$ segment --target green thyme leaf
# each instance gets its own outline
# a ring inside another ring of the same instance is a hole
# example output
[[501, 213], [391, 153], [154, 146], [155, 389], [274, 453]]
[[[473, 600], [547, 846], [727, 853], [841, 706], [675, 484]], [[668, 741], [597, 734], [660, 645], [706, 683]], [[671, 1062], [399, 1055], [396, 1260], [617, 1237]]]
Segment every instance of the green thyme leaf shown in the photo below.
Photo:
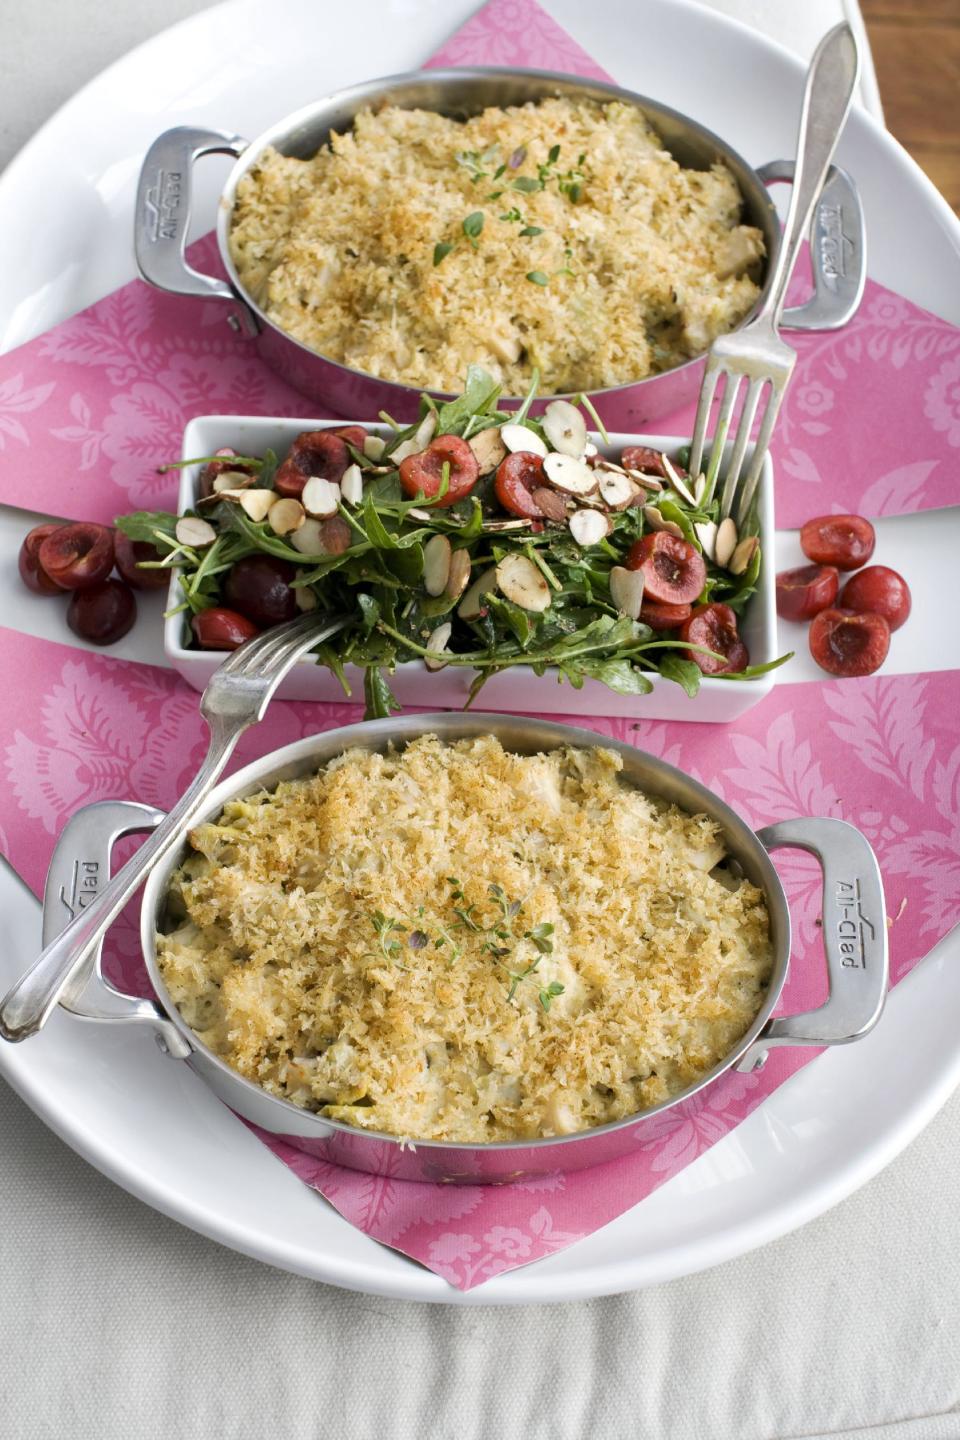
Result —
[[544, 233], [542, 228], [534, 225], [529, 225], [521, 229], [519, 233], [521, 237], [533, 237]]
[[539, 270], [535, 270], [527, 273], [525, 278], [530, 282], [545, 287], [549, 285], [549, 277], [543, 272]]
[[483, 228], [485, 216], [483, 211], [475, 211], [470, 214], [463, 220], [462, 225], [463, 232], [471, 241], [475, 241], [480, 234]]
[[438, 266], [454, 248], [454, 244], [447, 242], [443, 242], [435, 244], [433, 255], [433, 263], [434, 267]]

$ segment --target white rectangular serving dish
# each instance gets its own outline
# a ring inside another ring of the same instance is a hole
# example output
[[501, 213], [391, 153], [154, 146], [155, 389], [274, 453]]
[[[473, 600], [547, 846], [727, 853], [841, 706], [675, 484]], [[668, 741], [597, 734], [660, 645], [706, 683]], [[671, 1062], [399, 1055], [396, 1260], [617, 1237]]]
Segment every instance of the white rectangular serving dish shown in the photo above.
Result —
[[[493, 676], [482, 689], [482, 708], [520, 713], [581, 715], [722, 723], [732, 721], [757, 704], [774, 686], [774, 671], [749, 682], [704, 677], [698, 696], [691, 698], [675, 683], [651, 674], [654, 689], [645, 696], [620, 696], [599, 682], [587, 680], [579, 691], [549, 674], [537, 677], [529, 667], [517, 666]], [[262, 455], [269, 447], [283, 458], [296, 436], [306, 430], [340, 426], [352, 422], [216, 415], [193, 418], [184, 431], [182, 458], [211, 455], [227, 446], [242, 454]], [[759, 514], [763, 561], [757, 589], [743, 617], [742, 632], [752, 663], [763, 664], [777, 657], [774, 569], [773, 471], [769, 456], [765, 459], [759, 494]], [[457, 666], [430, 673], [419, 660], [399, 665], [388, 682], [401, 704], [429, 708], [463, 708], [475, 672]], [[182, 613], [165, 620], [164, 651], [170, 663], [196, 690], [202, 690], [223, 658], [221, 653], [188, 648], [189, 632]], [[278, 689], [279, 698], [341, 703], [346, 699], [336, 676], [307, 657], [295, 667]], [[617, 454], [628, 444], [645, 444], [670, 453], [687, 441], [673, 436], [611, 433], [611, 452]], [[194, 506], [201, 467], [187, 466], [181, 472], [178, 513]], [[363, 670], [347, 666], [347, 676], [355, 700], [363, 701]], [[169, 609], [181, 604], [182, 597], [177, 576], [170, 586]], [[389, 426], [357, 420], [373, 433], [390, 437]]]

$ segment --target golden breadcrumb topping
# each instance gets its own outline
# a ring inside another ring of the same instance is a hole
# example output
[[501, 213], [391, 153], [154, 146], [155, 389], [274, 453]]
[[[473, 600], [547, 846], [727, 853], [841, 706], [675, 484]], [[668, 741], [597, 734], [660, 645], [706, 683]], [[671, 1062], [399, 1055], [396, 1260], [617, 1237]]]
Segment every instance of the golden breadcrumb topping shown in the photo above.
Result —
[[490, 108], [463, 123], [425, 110], [393, 108], [360, 112], [351, 129], [306, 161], [267, 150], [238, 186], [230, 236], [230, 250], [242, 284], [277, 325], [316, 351], [372, 375], [421, 387], [459, 391], [468, 363], [480, 363], [513, 395], [527, 390], [534, 365], [539, 368], [542, 394], [589, 390], [635, 381], [703, 352], [715, 336], [735, 328], [757, 300], [764, 245], [761, 230], [741, 224], [742, 198], [732, 173], [718, 161], [706, 172], [681, 168], [636, 106], [553, 97], [514, 108]]
[[160, 969], [172, 999], [198, 1037], [237, 1071], [273, 1094], [343, 1122], [413, 1138], [477, 1142], [559, 1135], [628, 1116], [678, 1092], [713, 1067], [746, 1031], [761, 1005], [772, 966], [768, 918], [761, 890], [724, 868], [724, 843], [715, 822], [649, 797], [620, 780], [621, 756], [603, 748], [514, 755], [491, 736], [446, 745], [430, 734], [385, 755], [354, 748], [313, 775], [228, 803], [219, 817], [190, 833], [191, 853], [171, 882], [164, 933], [157, 936]]

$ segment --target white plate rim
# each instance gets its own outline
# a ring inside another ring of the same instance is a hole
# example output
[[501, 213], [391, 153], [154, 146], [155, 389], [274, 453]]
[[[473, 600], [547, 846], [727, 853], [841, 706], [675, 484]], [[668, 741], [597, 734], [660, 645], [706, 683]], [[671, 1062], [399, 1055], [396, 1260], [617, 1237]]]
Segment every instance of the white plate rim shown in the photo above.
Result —
[[[563, 1276], [563, 1293], [558, 1293], [549, 1275], [548, 1263], [504, 1276], [463, 1297], [451, 1291], [436, 1277], [410, 1267], [418, 1282], [385, 1281], [376, 1264], [340, 1266], [336, 1256], [326, 1257], [323, 1267], [304, 1268], [301, 1255], [287, 1253], [279, 1237], [273, 1247], [255, 1243], [249, 1234], [236, 1232], [224, 1218], [199, 1212], [182, 1195], [159, 1189], [155, 1182], [123, 1165], [104, 1137], [85, 1133], [63, 1121], [21, 1075], [11, 1082], [34, 1111], [72, 1147], [133, 1194], [202, 1233], [272, 1264], [350, 1288], [410, 1298], [476, 1304], [572, 1299], [636, 1288], [714, 1264], [750, 1249], [807, 1222], [875, 1174], [929, 1121], [960, 1080], [960, 1056], [949, 1057], [891, 1128], [868, 1150], [824, 1178], [791, 1205], [789, 1214], [771, 1212], [765, 1228], [752, 1223], [748, 1234], [731, 1227], [720, 1250], [709, 1238], [689, 1245], [660, 1267], [648, 1264], [643, 1274], [629, 1274], [629, 1257], [617, 1259], [615, 1276], [606, 1276], [597, 1266], [578, 1284]], [[163, 37], [154, 37], [110, 66], [67, 103], [16, 156], [0, 180], [1, 196], [40, 148], [49, 128], [135, 54], [141, 54]], [[868, 120], [893, 162], [906, 166], [960, 249], [960, 226], [939, 194], [892, 138]], [[756, 34], [748, 26], [694, 4], [692, 0], [673, 0], [674, 7], [685, 9], [698, 24], [711, 24], [736, 30], [799, 69], [799, 62], [780, 45]], [[229, 1], [181, 22], [162, 34], [186, 37], [192, 28], [232, 9]], [[902, 984], [907, 990], [921, 977], [914, 975]], [[0, 1053], [0, 1073], [7, 1070]]]

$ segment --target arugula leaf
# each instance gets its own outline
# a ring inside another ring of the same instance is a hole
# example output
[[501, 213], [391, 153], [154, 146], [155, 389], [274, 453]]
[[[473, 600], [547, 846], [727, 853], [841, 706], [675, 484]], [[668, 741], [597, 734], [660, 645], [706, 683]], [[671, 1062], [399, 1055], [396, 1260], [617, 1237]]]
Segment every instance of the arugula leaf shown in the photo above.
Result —
[[356, 604], [362, 614], [362, 632], [364, 640], [370, 637], [380, 617], [380, 606], [375, 598], [365, 592], [357, 592], [356, 597]]
[[315, 652], [317, 663], [324, 665], [334, 674], [341, 686], [345, 695], [348, 699], [352, 697], [352, 691], [346, 676], [342, 659], [331, 646], [326, 644], [317, 647]]
[[496, 401], [502, 388], [480, 365], [471, 364], [468, 368], [464, 391], [457, 399], [447, 402], [440, 407], [438, 413], [437, 434], [461, 434], [472, 416], [487, 412]]
[[694, 662], [679, 655], [667, 652], [658, 662], [659, 671], [663, 676], [680, 684], [688, 696], [695, 697], [699, 691], [702, 675], [700, 668]]
[[586, 658], [569, 661], [567, 667], [575, 666], [578, 673], [601, 682], [616, 693], [624, 695], [641, 695], [651, 693], [653, 686], [650, 677], [627, 659], [623, 658], [600, 660]]
[[156, 546], [158, 534], [168, 538], [172, 546], [176, 546], [175, 530], [178, 516], [167, 512], [140, 511], [115, 518], [114, 525], [135, 542], [146, 542]]
[[401, 706], [392, 692], [380, 669], [374, 665], [366, 669], [364, 684], [365, 708], [363, 719], [389, 718], [391, 714], [400, 710]]
[[423, 548], [419, 543], [391, 549], [384, 557], [384, 564], [388, 569], [404, 586], [411, 587], [416, 586], [423, 576], [424, 557]]
[[796, 652], [788, 652], [788, 653], [764, 664], [749, 665], [741, 671], [724, 675], [720, 678], [732, 680], [750, 680], [779, 668], [792, 658]]

